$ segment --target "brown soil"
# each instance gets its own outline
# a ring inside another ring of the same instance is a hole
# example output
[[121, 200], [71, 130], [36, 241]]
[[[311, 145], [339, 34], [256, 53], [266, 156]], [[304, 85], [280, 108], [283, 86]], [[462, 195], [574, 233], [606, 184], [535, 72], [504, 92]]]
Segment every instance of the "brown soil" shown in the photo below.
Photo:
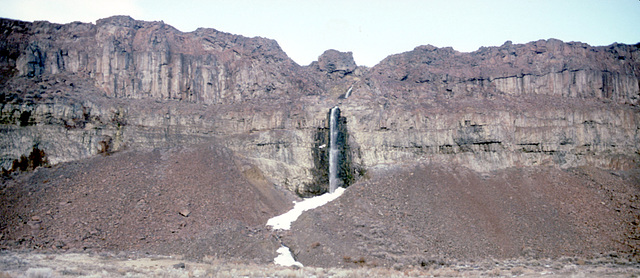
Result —
[[259, 170], [237, 158], [228, 150], [211, 144], [192, 147], [147, 151], [129, 151], [48, 168], [40, 168], [32, 173], [23, 173], [3, 182], [0, 197], [1, 208], [0, 229], [2, 235], [0, 246], [7, 248], [141, 251], [159, 254], [183, 254], [197, 258], [206, 255], [224, 258], [234, 258], [264, 263], [271, 262], [280, 243], [263, 227], [268, 218], [286, 211], [291, 207], [292, 196], [266, 181]]
[[571, 256], [592, 257], [614, 251], [621, 256], [638, 260], [638, 235], [640, 182], [638, 172], [610, 172], [589, 168], [565, 170], [546, 168], [509, 169], [483, 174], [451, 165], [419, 165], [384, 169], [373, 172], [368, 179], [352, 186], [337, 200], [325, 206], [302, 215], [283, 238], [301, 263], [316, 266], [395, 265], [428, 265], [439, 264], [452, 260], [476, 260], [486, 258], [499, 259], [525, 257], [529, 258]]
[[267, 220], [290, 209], [295, 197], [268, 182], [259, 170], [227, 149], [213, 144], [144, 151], [127, 151], [47, 168], [37, 168], [34, 172], [14, 174], [2, 182], [0, 216], [0, 248], [55, 251], [128, 252], [167, 255], [183, 255], [191, 259], [223, 259], [248, 263], [271, 264], [281, 242], [290, 247], [296, 258], [306, 266], [333, 267], [421, 267], [425, 269], [445, 266], [457, 261], [523, 258], [529, 259], [571, 257], [589, 258], [606, 256], [629, 261], [638, 260], [640, 171], [606, 171], [593, 168], [560, 169], [537, 167], [480, 173], [455, 165], [425, 164], [373, 168], [337, 200], [315, 210], [306, 212], [293, 225], [291, 231], [272, 231], [264, 226]]

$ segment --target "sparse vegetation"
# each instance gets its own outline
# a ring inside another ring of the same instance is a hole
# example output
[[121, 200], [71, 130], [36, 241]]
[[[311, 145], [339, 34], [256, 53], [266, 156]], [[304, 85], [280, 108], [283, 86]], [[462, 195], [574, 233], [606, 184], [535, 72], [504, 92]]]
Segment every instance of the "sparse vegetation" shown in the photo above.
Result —
[[343, 256], [343, 261], [348, 264], [354, 264], [361, 267], [366, 266], [366, 259], [363, 257], [362, 256], [356, 259], [353, 259], [349, 256]]
[[[638, 277], [640, 271], [635, 264], [615, 264], [607, 257], [592, 259], [584, 266], [568, 260], [562, 260], [563, 268], [551, 267], [552, 264], [561, 262], [554, 260], [537, 259], [521, 260], [475, 262], [461, 262], [444, 266], [431, 265], [430, 267], [403, 266], [395, 269], [369, 266], [365, 265], [357, 268], [320, 268], [314, 267], [292, 268], [273, 265], [245, 264], [206, 257], [200, 262], [186, 261], [180, 257], [153, 256], [143, 257], [134, 254], [104, 255], [85, 253], [44, 254], [24, 252], [2, 252], [0, 256], [0, 278], [24, 277], [29, 278], [72, 277], [84, 276], [91, 277], [292, 277], [401, 277], [502, 277], [506, 276], [537, 277], [552, 273], [564, 277], [589, 275], [593, 277], [606, 276]], [[363, 262], [364, 258], [353, 259], [348, 256], [343, 256], [344, 261], [358, 263]], [[176, 264], [184, 264], [185, 268], [175, 268]]]
[[58, 276], [54, 274], [52, 269], [50, 268], [29, 268], [25, 273], [24, 277], [29, 278], [52, 278]]
[[36, 146], [34, 146], [31, 152], [28, 156], [22, 155], [19, 159], [15, 159], [12, 163], [12, 167], [8, 170], [2, 169], [3, 176], [7, 176], [13, 172], [20, 171], [31, 171], [38, 167], [45, 166], [49, 165], [46, 155], [47, 154]]

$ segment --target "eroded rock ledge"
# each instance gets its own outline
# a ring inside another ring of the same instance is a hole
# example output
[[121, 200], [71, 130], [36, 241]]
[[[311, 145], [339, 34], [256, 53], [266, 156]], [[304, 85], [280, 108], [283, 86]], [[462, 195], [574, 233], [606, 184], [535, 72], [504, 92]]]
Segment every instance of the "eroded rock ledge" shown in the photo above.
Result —
[[[93, 24], [73, 23], [62, 25], [45, 22], [26, 22], [0, 19], [0, 125], [0, 163], [7, 170], [13, 161], [38, 149], [44, 152], [49, 163], [54, 164], [130, 148], [156, 148], [215, 141], [255, 163], [271, 182], [303, 195], [317, 191], [322, 178], [317, 169], [323, 166], [317, 156], [322, 143], [318, 131], [328, 127], [326, 115], [331, 107], [339, 103], [348, 136], [349, 155], [355, 176], [372, 167], [418, 161], [454, 161], [477, 171], [490, 171], [503, 168], [542, 165], [562, 168], [587, 165], [608, 169], [636, 169], [640, 160], [640, 118], [639, 107], [640, 53], [638, 45], [615, 44], [596, 48], [582, 43], [544, 40], [518, 45], [508, 42], [501, 46], [482, 48], [472, 53], [462, 53], [449, 48], [422, 46], [408, 52], [390, 56], [372, 68], [356, 66], [350, 53], [329, 50], [310, 66], [301, 66], [292, 61], [273, 40], [238, 36], [211, 29], [183, 33], [161, 22], [137, 21], [128, 17], [111, 17]], [[351, 96], [344, 100], [344, 94], [351, 88]]]

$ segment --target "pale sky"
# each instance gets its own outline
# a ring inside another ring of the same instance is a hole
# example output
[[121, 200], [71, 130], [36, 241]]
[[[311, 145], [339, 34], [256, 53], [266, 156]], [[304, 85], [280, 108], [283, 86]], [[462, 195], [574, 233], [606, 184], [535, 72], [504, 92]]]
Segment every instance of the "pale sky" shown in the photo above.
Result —
[[640, 42], [640, 0], [490, 0], [481, 1], [461, 0], [436, 1], [404, 0], [387, 1], [375, 0], [298, 0], [255, 1], [241, 0], [226, 1], [184, 0], [177, 1], [155, 0], [0, 0], [0, 17], [30, 21], [43, 20], [59, 23], [68, 23], [74, 21], [91, 22], [114, 15], [128, 15], [139, 20], [161, 20], [186, 33], [200, 27], [214, 28], [220, 31], [251, 37], [258, 36], [275, 39], [286, 53], [300, 65], [307, 65], [328, 49], [343, 51], [352, 51], [357, 64], [371, 67], [389, 55], [411, 50], [417, 46], [429, 44], [439, 47], [450, 46], [459, 51], [468, 52], [477, 50], [480, 46], [499, 46], [509, 39], [515, 43], [524, 43], [541, 39], [556, 38], [565, 41], [580, 41], [593, 45], [608, 45], [615, 42], [634, 44]]

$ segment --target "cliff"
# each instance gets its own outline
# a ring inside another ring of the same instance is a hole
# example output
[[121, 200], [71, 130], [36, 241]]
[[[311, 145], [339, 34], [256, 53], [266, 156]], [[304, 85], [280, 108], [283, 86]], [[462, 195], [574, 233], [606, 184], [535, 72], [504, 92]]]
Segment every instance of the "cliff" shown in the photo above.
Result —
[[[363, 152], [366, 164], [422, 159], [433, 161], [457, 161], [476, 170], [485, 171], [516, 166], [547, 165], [565, 168], [583, 165], [594, 165], [608, 169], [622, 169], [638, 166], [638, 114], [640, 59], [638, 46], [615, 44], [604, 47], [594, 47], [581, 43], [566, 43], [552, 39], [533, 42], [523, 45], [514, 45], [508, 42], [499, 47], [482, 48], [476, 52], [461, 53], [449, 48], [437, 48], [430, 46], [420, 46], [409, 52], [390, 56], [371, 69], [354, 93], [359, 99], [353, 107], [345, 107], [344, 111], [355, 113], [350, 122], [362, 145], [370, 149]], [[365, 103], [377, 102], [377, 113], [369, 113]]]
[[545, 40], [519, 45], [509, 43], [468, 53], [461, 53], [449, 48], [422, 46], [408, 52], [390, 56], [372, 68], [356, 66], [351, 54], [330, 50], [309, 66], [301, 66], [292, 61], [273, 40], [238, 36], [209, 29], [183, 33], [161, 22], [144, 22], [121, 16], [99, 20], [96, 24], [72, 23], [63, 25], [40, 22], [33, 23], [2, 19], [0, 25], [1, 114], [0, 161], [3, 168], [10, 169], [14, 161], [36, 149], [43, 151], [49, 163], [54, 164], [127, 149], [166, 147], [214, 141], [253, 162], [272, 183], [303, 195], [317, 194], [326, 190], [326, 160], [322, 149], [326, 142], [329, 108], [339, 104], [349, 163], [343, 177], [347, 181], [356, 179], [368, 169], [417, 161], [454, 162], [480, 172], [507, 168], [540, 165], [562, 168], [590, 165], [606, 169], [636, 169], [640, 160], [640, 119], [639, 106], [640, 54], [638, 45], [615, 45], [595, 47], [580, 43]]
[[302, 91], [314, 91], [300, 76], [300, 67], [287, 57], [275, 41], [262, 38], [247, 38], [217, 31], [213, 29], [199, 29], [190, 33], [183, 33], [161, 22], [142, 22], [123, 15], [100, 20], [93, 24], [75, 23], [60, 25], [43, 22], [29, 23], [3, 20], [3, 50], [11, 53], [3, 56], [3, 69], [17, 71], [17, 75], [30, 77], [67, 72], [81, 75], [94, 81], [106, 96], [115, 97], [170, 99], [210, 104], [229, 103], [258, 98], [266, 98], [290, 94], [298, 94]]
[[507, 42], [499, 47], [484, 47], [472, 53], [461, 53], [449, 48], [437, 48], [429, 45], [416, 47], [413, 51], [390, 56], [373, 68], [370, 77], [371, 82], [378, 87], [386, 88], [404, 96], [427, 98], [439, 95], [449, 98], [458, 98], [462, 96], [489, 97], [504, 95], [520, 96], [525, 95], [542, 95], [584, 99], [594, 98], [638, 106], [638, 80], [640, 67], [638, 46], [615, 44], [605, 47], [593, 47], [583, 43], [573, 42], [565, 43], [555, 39], [535, 41], [524, 45], [517, 45]]

